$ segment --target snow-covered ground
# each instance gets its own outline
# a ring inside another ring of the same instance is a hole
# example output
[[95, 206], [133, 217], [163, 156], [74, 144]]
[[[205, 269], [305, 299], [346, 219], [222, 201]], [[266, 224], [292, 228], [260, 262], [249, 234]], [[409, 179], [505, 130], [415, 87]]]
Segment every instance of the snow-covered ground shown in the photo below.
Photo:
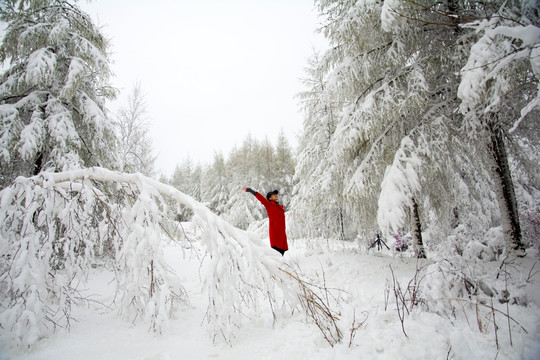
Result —
[[[510, 343], [507, 317], [496, 312], [497, 338], [501, 349], [497, 351], [492, 312], [480, 306], [477, 314], [474, 300], [459, 303], [452, 313], [438, 315], [418, 305], [404, 319], [405, 337], [396, 308], [391, 267], [401, 287], [405, 288], [416, 272], [417, 264], [415, 259], [399, 256], [384, 256], [371, 249], [369, 254], [359, 253], [351, 243], [296, 240], [284, 260], [298, 264], [304, 274], [320, 284], [326, 283], [327, 288], [340, 289], [340, 319], [338, 323], [343, 333], [343, 342], [332, 347], [323, 337], [321, 332], [303, 312], [297, 311], [287, 317], [281, 317], [274, 323], [270, 314], [247, 320], [230, 345], [218, 339], [214, 342], [208, 332], [204, 319], [208, 298], [202, 290], [200, 251], [186, 250], [179, 245], [167, 247], [167, 258], [187, 290], [190, 301], [174, 314], [168, 330], [161, 334], [150, 333], [143, 324], [127, 321], [105, 307], [114, 300], [113, 274], [101, 267], [95, 268], [82, 295], [97, 300], [72, 307], [74, 318], [70, 331], [59, 330], [51, 337], [40, 341], [29, 351], [10, 349], [4, 340], [0, 339], [0, 360], [13, 359], [35, 360], [52, 359], [115, 359], [167, 360], [173, 359], [450, 359], [540, 359], [540, 272], [525, 289], [529, 302], [527, 306], [509, 305], [510, 316], [518, 322], [511, 325], [512, 347]], [[513, 269], [527, 278], [529, 271], [538, 260], [537, 253], [531, 253], [513, 264]], [[499, 268], [500, 261], [483, 265], [489, 270]], [[355, 327], [362, 322], [351, 340], [352, 319], [356, 319]], [[506, 306], [495, 301], [495, 306], [505, 312]], [[432, 263], [426, 259], [420, 266]]]

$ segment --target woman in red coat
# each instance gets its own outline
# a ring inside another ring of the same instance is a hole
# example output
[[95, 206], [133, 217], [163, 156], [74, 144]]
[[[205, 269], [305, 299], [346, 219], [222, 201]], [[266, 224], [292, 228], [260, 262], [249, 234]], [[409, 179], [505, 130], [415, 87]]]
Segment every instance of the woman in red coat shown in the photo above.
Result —
[[283, 206], [278, 203], [278, 191], [276, 190], [269, 192], [265, 198], [259, 193], [245, 186], [242, 190], [246, 192], [249, 192], [255, 196], [265, 207], [268, 214], [269, 222], [269, 235], [271, 247], [279, 252], [283, 255], [288, 249], [285, 220], [285, 214]]

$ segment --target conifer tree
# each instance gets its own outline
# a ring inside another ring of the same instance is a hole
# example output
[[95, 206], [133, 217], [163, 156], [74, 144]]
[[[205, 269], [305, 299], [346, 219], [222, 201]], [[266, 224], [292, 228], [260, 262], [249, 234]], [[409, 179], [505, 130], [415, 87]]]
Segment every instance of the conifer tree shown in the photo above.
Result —
[[[438, 226], [439, 241], [444, 241], [457, 224], [475, 223], [473, 227], [486, 229], [497, 224], [497, 217], [516, 219], [516, 212], [490, 206], [494, 203], [504, 203], [501, 189], [512, 189], [512, 183], [493, 186], [492, 168], [505, 168], [499, 165], [494, 166], [493, 144], [504, 147], [509, 138], [504, 135], [493, 138], [499, 131], [500, 124], [519, 117], [510, 113], [533, 111], [536, 100], [527, 79], [536, 84], [534, 56], [536, 37], [525, 36], [524, 30], [530, 35], [536, 31], [529, 14], [538, 13], [538, 7], [524, 1], [481, 3], [452, 0], [434, 3], [429, 1], [325, 1], [318, 1], [319, 9], [326, 19], [322, 30], [332, 46], [320, 59], [306, 93], [311, 97], [299, 157], [299, 167], [305, 166], [304, 174], [317, 169], [318, 160], [304, 161], [317, 154], [314, 149], [324, 142], [311, 138], [323, 118], [332, 111], [333, 120], [326, 152], [330, 159], [320, 158], [327, 175], [332, 168], [344, 182], [341, 198], [352, 213], [361, 233], [376, 227], [387, 233], [410, 231], [416, 235], [417, 247], [421, 247], [421, 232]], [[482, 30], [502, 20], [522, 26], [517, 30], [498, 29], [497, 37], [506, 30], [507, 43], [493, 48], [510, 49], [508, 54], [499, 50], [498, 57], [475, 49], [482, 46]], [[490, 87], [491, 97], [485, 97], [484, 86], [495, 84], [493, 78], [516, 53], [527, 60], [502, 71], [519, 75], [514, 78], [507, 76], [500, 83], [508, 85], [506, 95], [516, 94], [522, 103], [509, 101], [501, 108], [498, 103], [503, 85]], [[490, 131], [489, 121], [467, 121], [469, 100], [474, 101], [473, 115], [511, 107], [496, 123], [495, 131]], [[463, 70], [473, 73], [465, 83], [471, 87], [465, 101], [459, 92], [468, 76], [462, 77]], [[485, 82], [474, 88], [478, 72], [487, 76]], [[472, 66], [464, 67], [470, 54], [469, 64], [479, 63], [479, 70]], [[455, 112], [461, 101], [466, 102], [460, 114]], [[507, 170], [502, 179], [511, 180], [510, 174]], [[471, 143], [469, 133], [480, 140]], [[515, 239], [510, 241], [519, 247], [521, 243]], [[492, 71], [486, 71], [486, 65], [491, 65]]]
[[[198, 201], [201, 199], [201, 166], [194, 164], [190, 157], [188, 157], [183, 160], [181, 164], [177, 165], [169, 183], [177, 189], [191, 196]], [[193, 214], [191, 210], [187, 208], [180, 208], [177, 217], [179, 221], [189, 221]]]
[[305, 116], [303, 133], [300, 140], [295, 170], [295, 179], [294, 196], [292, 204], [292, 224], [290, 228], [297, 236], [320, 237], [344, 237], [347, 214], [344, 208], [343, 183], [343, 177], [339, 175], [337, 167], [332, 164], [331, 144], [336, 128], [339, 107], [337, 98], [327, 89], [325, 60], [316, 52], [309, 60], [306, 69], [306, 76], [303, 81], [307, 89], [299, 95]]
[[227, 170], [224, 157], [222, 153], [215, 153], [213, 162], [205, 172], [203, 183], [203, 193], [202, 198], [211, 210], [218, 215], [224, 214], [227, 210], [226, 206], [229, 196], [230, 191], [229, 187], [230, 177]]
[[273, 179], [272, 183], [275, 188], [279, 190], [282, 195], [279, 201], [289, 204], [292, 198], [294, 183], [294, 174], [295, 160], [291, 147], [282, 128], [278, 136], [275, 148], [275, 159], [274, 164]]
[[0, 186], [4, 187], [19, 175], [30, 176], [43, 170], [58, 171], [97, 165], [115, 168], [116, 162], [113, 157], [115, 145], [114, 130], [105, 110], [105, 100], [113, 97], [115, 93], [108, 83], [110, 75], [108, 47], [107, 41], [87, 14], [68, 1], [58, 0], [44, 0], [36, 1], [11, 0], [3, 2], [0, 11], [1, 20], [8, 23], [0, 51], [0, 59], [7, 68], [0, 78], [0, 163], [1, 171]]
[[[511, 172], [511, 148], [518, 152], [514, 156], [515, 160], [531, 159], [531, 155], [538, 151], [528, 154], [520, 150], [528, 148], [519, 144], [530, 144], [538, 139], [538, 129], [528, 127], [528, 131], [516, 131], [522, 121], [537, 121], [540, 107], [540, 63], [538, 59], [540, 55], [540, 5], [534, 2], [516, 0], [512, 1], [495, 1], [488, 6], [485, 15], [466, 25], [469, 29], [474, 29], [473, 43], [466, 63], [461, 71], [462, 77], [457, 93], [461, 101], [460, 111], [464, 116], [464, 127], [470, 136], [477, 139], [485, 152], [499, 206], [502, 225], [508, 243], [523, 254], [524, 246], [519, 217], [518, 201], [515, 192], [515, 182]], [[534, 182], [527, 184], [531, 190], [538, 192], [538, 182], [537, 169], [533, 168], [527, 171]]]

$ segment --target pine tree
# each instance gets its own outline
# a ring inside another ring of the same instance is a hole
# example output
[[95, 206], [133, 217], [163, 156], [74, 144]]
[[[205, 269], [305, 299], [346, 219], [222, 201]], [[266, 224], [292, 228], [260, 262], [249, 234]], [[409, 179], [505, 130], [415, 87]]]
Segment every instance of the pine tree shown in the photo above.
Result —
[[[531, 132], [515, 131], [524, 119], [538, 119], [538, 111], [540, 107], [540, 63], [537, 59], [540, 55], [540, 23], [539, 19], [540, 5], [527, 1], [514, 1], [496, 1], [485, 15], [467, 26], [475, 30], [474, 42], [465, 65], [462, 70], [462, 79], [458, 91], [458, 96], [462, 102], [460, 109], [464, 117], [464, 125], [470, 136], [480, 140], [487, 154], [487, 164], [492, 169], [491, 174], [497, 196], [504, 233], [508, 243], [522, 254], [524, 249], [519, 218], [518, 202], [515, 192], [515, 183], [511, 171], [509, 145], [521, 153], [519, 143], [538, 140], [538, 130]], [[538, 179], [535, 168], [528, 172], [536, 181], [535, 187], [538, 192]], [[523, 156], [513, 156], [517, 160]]]
[[263, 219], [265, 214], [264, 210], [260, 208], [252, 197], [248, 197], [241, 189], [246, 186], [263, 193], [267, 187], [263, 177], [263, 169], [267, 167], [258, 157], [261, 155], [259, 142], [250, 135], [244, 141], [241, 147], [233, 149], [227, 161], [227, 167], [231, 173], [230, 184], [230, 194], [226, 206], [227, 210], [225, 219], [234, 225], [244, 229], [254, 222]]
[[274, 169], [273, 173], [274, 177], [272, 184], [281, 192], [280, 201], [285, 204], [289, 204], [292, 198], [294, 183], [294, 174], [295, 162], [292, 150], [283, 130], [283, 129], [280, 130], [275, 148], [275, 154]]
[[[194, 164], [190, 157], [186, 157], [181, 164], [177, 165], [169, 183], [177, 189], [191, 196], [198, 201], [201, 199], [201, 166]], [[191, 210], [187, 208], [179, 208], [177, 215], [179, 221], [189, 221], [193, 214]]]
[[19, 175], [32, 175], [44, 170], [57, 171], [97, 165], [115, 168], [116, 164], [113, 158], [115, 143], [114, 130], [105, 110], [105, 100], [113, 97], [115, 93], [108, 83], [110, 74], [107, 41], [88, 16], [68, 1], [54, 0], [30, 1], [12, 0], [3, 2], [0, 19], [8, 24], [0, 51], [0, 60], [8, 67], [0, 79], [0, 165], [2, 169], [0, 186], [4, 187]]
[[306, 77], [303, 81], [308, 90], [299, 94], [305, 116], [303, 133], [300, 140], [295, 171], [295, 179], [294, 196], [292, 204], [292, 224], [290, 228], [297, 236], [320, 237], [345, 237], [345, 223], [348, 219], [344, 206], [343, 185], [343, 177], [339, 175], [338, 169], [332, 164], [331, 142], [335, 132], [339, 108], [338, 101], [327, 88], [325, 60], [317, 52], [309, 60], [306, 70]]
[[224, 214], [227, 210], [226, 206], [229, 196], [230, 191], [229, 186], [230, 181], [224, 158], [222, 153], [214, 153], [214, 160], [211, 166], [205, 172], [203, 184], [203, 193], [202, 198], [211, 210], [218, 215]]
[[[344, 198], [362, 228], [378, 227], [388, 234], [410, 229], [420, 243], [422, 229], [439, 226], [442, 242], [457, 224], [474, 223], [473, 227], [488, 229], [499, 212], [492, 204], [497, 197], [504, 223], [515, 222], [517, 216], [508, 162], [496, 164], [496, 159], [505, 159], [505, 135], [500, 125], [515, 117], [516, 110], [526, 112], [533, 109], [536, 100], [527, 79], [537, 83], [533, 58], [536, 46], [524, 33], [525, 29], [531, 34], [536, 31], [529, 14], [538, 13], [530, 3], [518, 1], [482, 4], [456, 0], [435, 3], [428, 1], [382, 1], [319, 1], [319, 9], [328, 20], [322, 30], [332, 46], [323, 56], [312, 78], [320, 81], [320, 93], [313, 98], [331, 103], [335, 121], [330, 137], [328, 169], [335, 167], [344, 179]], [[509, 44], [491, 46], [498, 57], [479, 50], [487, 38], [481, 32], [501, 19], [522, 26], [518, 31], [500, 28], [491, 32], [510, 32]], [[505, 91], [529, 103], [517, 106], [511, 100], [501, 108], [498, 103], [505, 85], [511, 84], [516, 87], [507, 86]], [[516, 54], [523, 54], [532, 60], [524, 66], [519, 61], [516, 67], [502, 67]], [[511, 108], [490, 125], [489, 116], [474, 116], [505, 108]], [[493, 187], [491, 168], [502, 169], [501, 181]], [[499, 85], [493, 80], [498, 71], [508, 72]], [[311, 116], [308, 126], [314, 126], [321, 116]], [[478, 83], [478, 73], [487, 75], [485, 82]], [[490, 85], [491, 97], [486, 97], [483, 89]], [[471, 143], [469, 133], [480, 140]], [[511, 13], [520, 9], [521, 19]], [[462, 115], [455, 112], [461, 102]], [[472, 74], [461, 77], [463, 69]], [[519, 40], [512, 49], [512, 38]], [[501, 189], [508, 189], [507, 195], [502, 195]], [[466, 95], [459, 95], [465, 85]], [[508, 54], [498, 48], [511, 50]], [[307, 139], [308, 146], [315, 142]], [[465, 66], [469, 55], [469, 65]]]

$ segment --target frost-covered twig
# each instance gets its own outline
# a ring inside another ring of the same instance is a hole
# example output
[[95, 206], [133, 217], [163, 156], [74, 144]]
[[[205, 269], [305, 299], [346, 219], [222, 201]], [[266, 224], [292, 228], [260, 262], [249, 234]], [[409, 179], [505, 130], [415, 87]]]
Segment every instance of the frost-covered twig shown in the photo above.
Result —
[[478, 324], [479, 330], [483, 333], [483, 325], [480, 319], [479, 312], [480, 307], [486, 308], [490, 313], [494, 312], [502, 315], [506, 317], [519, 327], [523, 332], [528, 333], [528, 332], [515, 318], [511, 316], [507, 313], [496, 308], [493, 304], [491, 297], [489, 305], [478, 299], [477, 298], [474, 302], [470, 299], [456, 298], [439, 298], [437, 299], [433, 298], [430, 299], [422, 299], [426, 304], [434, 302], [444, 301], [453, 302], [461, 302], [466, 304], [475, 305], [477, 314]]
[[479, 304], [478, 299], [475, 304], [475, 308], [477, 321], [478, 328], [481, 333], [484, 331], [482, 324], [482, 322], [479, 309]]
[[447, 360], [451, 359], [450, 356], [452, 348], [452, 346], [450, 345], [448, 350], [446, 358]]

